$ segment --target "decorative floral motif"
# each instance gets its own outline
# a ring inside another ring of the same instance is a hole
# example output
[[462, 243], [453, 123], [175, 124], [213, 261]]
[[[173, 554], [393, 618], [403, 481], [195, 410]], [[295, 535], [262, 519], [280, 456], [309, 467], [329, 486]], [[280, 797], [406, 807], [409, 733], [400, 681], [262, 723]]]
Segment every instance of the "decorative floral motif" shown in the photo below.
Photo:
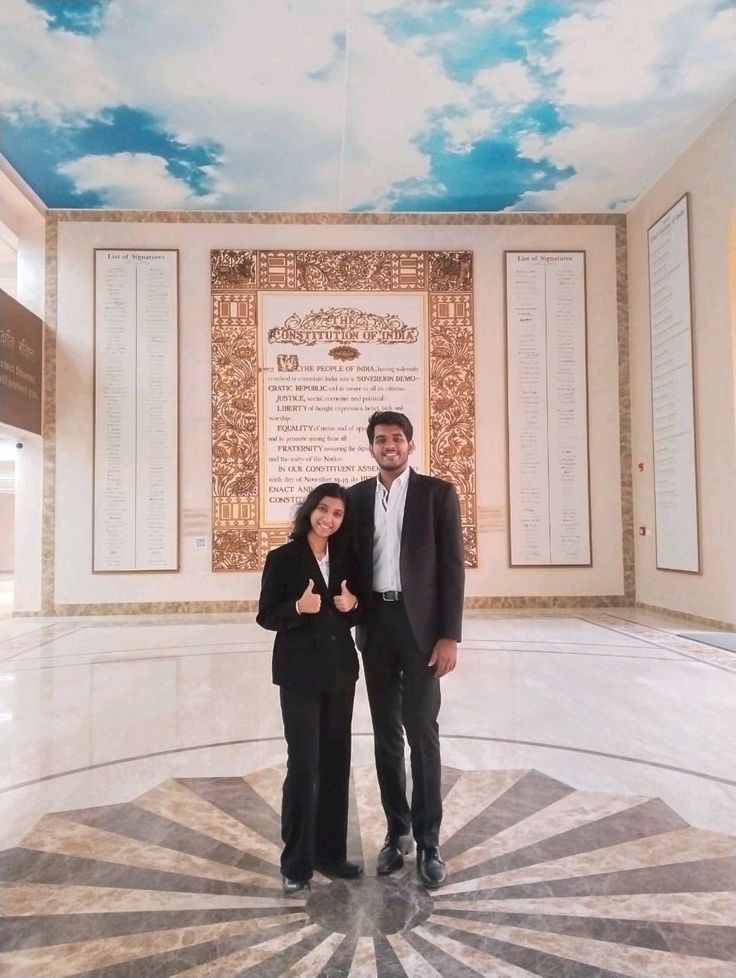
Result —
[[231, 530], [221, 531], [215, 530], [213, 536], [213, 570], [260, 570], [259, 536], [257, 531]]
[[437, 252], [429, 254], [429, 287], [431, 291], [470, 291], [472, 287], [472, 252]]
[[433, 473], [454, 483], [459, 492], [475, 493], [474, 355], [472, 330], [466, 327], [452, 328], [431, 323], [430, 328], [430, 451], [431, 469]]
[[211, 255], [211, 277], [213, 290], [250, 288], [254, 286], [256, 281], [256, 265], [255, 252], [230, 250], [212, 250]]
[[257, 451], [257, 370], [255, 329], [251, 327], [238, 327], [215, 325], [213, 329], [212, 354], [212, 429], [213, 451], [213, 493], [214, 497], [229, 496], [258, 495], [258, 482]]
[[392, 291], [392, 253], [381, 251], [360, 252], [352, 251], [345, 252], [335, 251], [305, 251], [296, 253], [296, 261], [297, 289], [308, 291], [333, 290], [338, 291]]

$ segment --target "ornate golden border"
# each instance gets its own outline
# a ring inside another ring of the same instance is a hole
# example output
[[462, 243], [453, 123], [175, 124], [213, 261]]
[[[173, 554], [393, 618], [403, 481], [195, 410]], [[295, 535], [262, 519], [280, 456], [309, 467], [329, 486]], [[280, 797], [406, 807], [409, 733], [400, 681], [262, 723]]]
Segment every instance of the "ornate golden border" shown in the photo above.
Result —
[[259, 483], [257, 318], [259, 292], [424, 292], [428, 311], [429, 347], [429, 450], [431, 474], [454, 482], [460, 499], [467, 567], [478, 566], [476, 504], [473, 278], [473, 257], [471, 251], [371, 251], [341, 250], [267, 251], [211, 250], [212, 336], [212, 477], [213, 511], [212, 570], [260, 570], [269, 550], [286, 540], [286, 530], [265, 529], [259, 525], [258, 508]]

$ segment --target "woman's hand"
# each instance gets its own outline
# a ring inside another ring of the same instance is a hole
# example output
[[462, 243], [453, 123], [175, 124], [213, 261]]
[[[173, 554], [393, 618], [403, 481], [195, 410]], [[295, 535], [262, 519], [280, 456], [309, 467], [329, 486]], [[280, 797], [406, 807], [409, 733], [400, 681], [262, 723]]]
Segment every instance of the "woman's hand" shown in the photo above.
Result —
[[298, 600], [296, 605], [297, 611], [301, 614], [315, 614], [319, 612], [321, 607], [321, 597], [319, 593], [314, 590], [314, 581], [309, 579], [308, 584], [302, 595]]
[[333, 600], [336, 608], [342, 612], [351, 612], [357, 605], [357, 600], [347, 587], [347, 581], [343, 580], [341, 584], [341, 590], [340, 594], [335, 596]]

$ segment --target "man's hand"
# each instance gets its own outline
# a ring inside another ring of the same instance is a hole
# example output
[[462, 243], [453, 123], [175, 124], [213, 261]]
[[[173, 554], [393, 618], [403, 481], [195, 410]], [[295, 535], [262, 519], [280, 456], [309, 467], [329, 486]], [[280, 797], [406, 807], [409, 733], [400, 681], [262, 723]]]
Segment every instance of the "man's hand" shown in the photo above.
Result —
[[353, 610], [357, 604], [357, 599], [350, 591], [347, 586], [347, 581], [343, 580], [341, 584], [341, 590], [340, 594], [335, 596], [333, 600], [336, 608], [342, 612], [349, 612]]
[[297, 603], [297, 610], [302, 614], [314, 614], [318, 613], [321, 607], [321, 595], [314, 590], [314, 581], [310, 578], [307, 586]]
[[458, 644], [456, 640], [442, 638], [437, 641], [435, 645], [431, 656], [428, 663], [429, 668], [436, 666], [435, 671], [435, 675], [438, 679], [447, 674], [455, 669], [457, 662], [457, 656]]

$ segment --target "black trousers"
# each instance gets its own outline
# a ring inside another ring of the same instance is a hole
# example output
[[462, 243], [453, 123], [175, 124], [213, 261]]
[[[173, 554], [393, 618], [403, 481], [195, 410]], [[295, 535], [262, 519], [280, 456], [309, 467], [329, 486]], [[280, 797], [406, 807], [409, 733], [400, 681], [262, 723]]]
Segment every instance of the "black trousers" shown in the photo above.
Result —
[[292, 880], [307, 880], [312, 877], [314, 862], [339, 862], [345, 860], [348, 821], [349, 780], [351, 757], [351, 726], [355, 688], [354, 683], [348, 688], [325, 692], [316, 692], [280, 687], [280, 696], [285, 737], [288, 751], [287, 770], [282, 797], [282, 836], [284, 847], [281, 858], [282, 874]]
[[[385, 602], [374, 596], [373, 610], [367, 630], [367, 643], [363, 654], [364, 670], [374, 733], [375, 760], [382, 803], [387, 820], [388, 832], [393, 835], [406, 834], [411, 830], [418, 845], [428, 847], [438, 845], [442, 811], [441, 782], [441, 763], [438, 718], [441, 701], [440, 682], [427, 666], [428, 657], [417, 645], [402, 602]], [[407, 803], [404, 755], [404, 729], [409, 744], [412, 776], [411, 806]]]

